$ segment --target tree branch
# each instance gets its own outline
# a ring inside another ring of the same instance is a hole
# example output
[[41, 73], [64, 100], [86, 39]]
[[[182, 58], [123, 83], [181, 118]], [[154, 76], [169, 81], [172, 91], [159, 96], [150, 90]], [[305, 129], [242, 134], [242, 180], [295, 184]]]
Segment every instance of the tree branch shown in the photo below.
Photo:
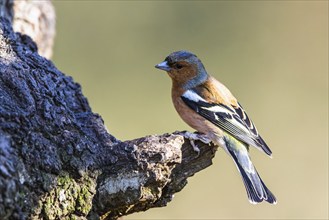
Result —
[[51, 48], [51, 44], [35, 43], [28, 35], [13, 32], [11, 17], [12, 1], [0, 0], [0, 166], [0, 219], [61, 219], [65, 218], [90, 219], [115, 219], [121, 216], [155, 207], [165, 206], [172, 198], [175, 193], [180, 191], [187, 183], [187, 178], [210, 165], [216, 149], [198, 141], [196, 143], [200, 149], [199, 157], [194, 151], [189, 141], [183, 137], [184, 133], [178, 132], [171, 134], [155, 135], [124, 142], [118, 140], [108, 133], [100, 116], [92, 112], [87, 100], [83, 95], [79, 84], [75, 83], [72, 78], [61, 73], [51, 62], [38, 54], [38, 46], [42, 44]]

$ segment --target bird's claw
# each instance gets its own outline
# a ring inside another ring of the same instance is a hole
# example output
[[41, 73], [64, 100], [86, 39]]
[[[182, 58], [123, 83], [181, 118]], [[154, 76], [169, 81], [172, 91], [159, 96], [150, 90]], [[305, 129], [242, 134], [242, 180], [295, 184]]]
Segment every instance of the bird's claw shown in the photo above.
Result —
[[197, 133], [185, 132], [183, 136], [187, 139], [191, 140], [190, 141], [191, 146], [192, 146], [194, 151], [197, 153], [197, 158], [200, 154], [200, 150], [196, 143], [195, 142], [197, 139], [205, 144], [210, 144], [211, 142], [211, 141], [206, 135]]
[[193, 149], [197, 154], [196, 158], [197, 157], [200, 155], [200, 149], [199, 148], [195, 143], [193, 139], [189, 139], [190, 141], [190, 143], [193, 148]]

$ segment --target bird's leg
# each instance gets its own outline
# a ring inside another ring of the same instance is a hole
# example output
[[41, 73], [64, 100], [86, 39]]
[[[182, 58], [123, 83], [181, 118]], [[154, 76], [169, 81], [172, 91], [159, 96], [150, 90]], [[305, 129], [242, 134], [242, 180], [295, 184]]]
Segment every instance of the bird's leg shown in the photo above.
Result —
[[194, 151], [197, 152], [197, 156], [195, 157], [198, 157], [200, 153], [200, 150], [196, 143], [194, 142], [198, 140], [206, 144], [210, 144], [211, 142], [211, 140], [204, 134], [197, 133], [193, 133], [186, 131], [183, 136], [187, 139], [191, 140], [190, 141], [191, 146], [192, 146]]
[[189, 138], [190, 142], [191, 146], [192, 146], [194, 151], [197, 152], [197, 158], [200, 154], [200, 150], [198, 146], [196, 145], [194, 141], [196, 140], [190, 139]]

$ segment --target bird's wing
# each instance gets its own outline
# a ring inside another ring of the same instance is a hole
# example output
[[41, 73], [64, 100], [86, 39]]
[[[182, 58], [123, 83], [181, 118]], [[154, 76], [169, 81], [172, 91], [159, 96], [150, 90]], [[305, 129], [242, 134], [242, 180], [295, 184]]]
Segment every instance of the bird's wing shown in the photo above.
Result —
[[200, 115], [208, 120], [237, 139], [249, 145], [255, 146], [257, 148], [263, 151], [268, 155], [271, 155], [272, 153], [268, 146], [258, 133], [256, 128], [243, 109], [239, 103], [238, 106], [229, 106], [222, 104], [209, 102], [202, 98], [197, 92], [192, 89], [185, 91], [181, 97], [185, 104]]

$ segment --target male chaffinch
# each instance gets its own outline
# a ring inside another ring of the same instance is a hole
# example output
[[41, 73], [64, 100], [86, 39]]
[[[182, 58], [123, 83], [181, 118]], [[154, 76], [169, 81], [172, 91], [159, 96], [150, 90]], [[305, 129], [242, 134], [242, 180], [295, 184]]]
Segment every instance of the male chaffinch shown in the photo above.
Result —
[[250, 146], [254, 146], [271, 157], [272, 152], [259, 134], [253, 123], [237, 100], [225, 86], [207, 73], [201, 61], [193, 53], [186, 51], [178, 51], [172, 53], [161, 63], [154, 67], [166, 71], [172, 80], [172, 100], [176, 110], [182, 119], [191, 127], [204, 134], [215, 144], [222, 147], [233, 159], [242, 177], [247, 193], [249, 201], [254, 204], [261, 202], [264, 200], [272, 204], [276, 204], [276, 198], [266, 186], [261, 179], [250, 159], [248, 152]]

